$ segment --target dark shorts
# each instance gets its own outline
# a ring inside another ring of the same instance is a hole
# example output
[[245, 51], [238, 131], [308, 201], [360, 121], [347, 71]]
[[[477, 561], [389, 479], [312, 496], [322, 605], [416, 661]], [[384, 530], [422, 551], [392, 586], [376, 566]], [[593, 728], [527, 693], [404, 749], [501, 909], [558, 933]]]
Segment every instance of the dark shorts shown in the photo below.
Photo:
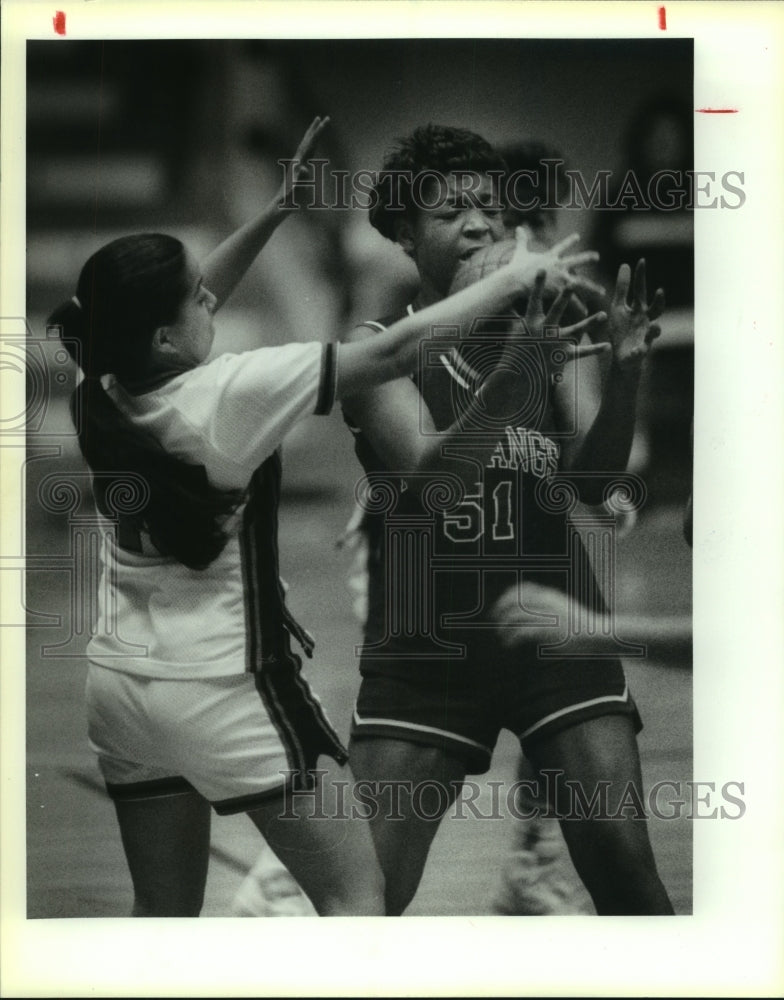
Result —
[[538, 741], [583, 721], [611, 714], [628, 714], [637, 733], [643, 725], [627, 684], [621, 661], [615, 657], [604, 659], [524, 660], [517, 658], [486, 655], [472, 666], [464, 660], [455, 664], [421, 661], [415, 671], [380, 671], [377, 666], [364, 671], [352, 723], [352, 739], [389, 738], [440, 748], [464, 761], [468, 773], [481, 774], [489, 769], [492, 753], [502, 728], [517, 735], [524, 753]]

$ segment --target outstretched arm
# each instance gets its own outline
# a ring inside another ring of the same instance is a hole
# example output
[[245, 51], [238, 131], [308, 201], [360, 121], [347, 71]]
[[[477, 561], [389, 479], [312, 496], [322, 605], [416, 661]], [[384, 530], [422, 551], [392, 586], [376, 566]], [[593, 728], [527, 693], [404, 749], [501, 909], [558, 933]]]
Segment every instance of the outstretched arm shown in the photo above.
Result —
[[317, 141], [330, 119], [316, 117], [304, 135], [295, 153], [293, 169], [286, 172], [285, 178], [276, 194], [259, 215], [236, 231], [217, 247], [202, 264], [203, 283], [217, 298], [216, 310], [223, 304], [247, 271], [276, 229], [287, 216], [297, 208], [291, 195], [297, 180], [301, 175]]
[[[521, 324], [507, 342], [494, 369], [484, 382], [466, 413], [449, 428], [438, 434], [423, 399], [410, 379], [403, 378], [372, 388], [369, 382], [344, 403], [351, 418], [363, 431], [389, 470], [400, 473], [450, 471], [462, 476], [472, 486], [472, 464], [449, 457], [450, 446], [464, 439], [466, 428], [472, 429], [472, 450], [483, 465], [497, 443], [497, 429], [482, 435], [482, 428], [497, 428], [499, 421], [518, 411], [524, 394], [531, 391], [531, 386], [521, 374], [517, 353]], [[504, 274], [502, 269], [454, 296], [408, 319], [421, 325], [413, 361], [417, 358], [420, 337], [426, 336], [431, 325], [470, 322], [483, 312], [488, 315], [501, 312], [510, 304], [492, 293], [493, 283]], [[542, 309], [542, 296], [545, 286], [545, 272], [540, 271], [535, 280], [526, 315], [526, 329], [522, 339], [533, 337], [540, 346], [543, 325], [553, 327], [558, 324], [571, 293], [564, 290], [545, 316]], [[523, 249], [517, 262], [518, 274], [512, 276], [512, 298], [520, 294], [519, 286], [530, 287], [529, 265]], [[568, 361], [582, 354], [594, 354], [609, 349], [606, 343], [575, 347], [565, 341], [557, 341]], [[604, 320], [600, 313], [560, 332], [567, 336], [578, 336]], [[361, 327], [352, 335], [360, 341], [348, 347], [377, 347], [385, 335], [372, 335]], [[458, 311], [454, 305], [462, 295], [461, 306]], [[396, 324], [388, 333], [392, 333], [402, 324]]]
[[[399, 321], [382, 334], [370, 339], [343, 345], [340, 354], [340, 369], [338, 391], [341, 398], [353, 396], [365, 389], [411, 373], [417, 364], [421, 339], [435, 326], [461, 327], [472, 324], [479, 315], [509, 315], [516, 300], [534, 284], [536, 291], [531, 297], [541, 314], [541, 300], [546, 280], [546, 272], [541, 269], [532, 281], [530, 255], [524, 243], [522, 230], [518, 230], [518, 244], [509, 262], [479, 281], [418, 312]], [[559, 317], [563, 310], [564, 296], [558, 299]], [[582, 330], [586, 323], [581, 322], [576, 329]]]
[[[645, 261], [641, 259], [636, 265], [630, 302], [629, 295], [632, 278], [631, 269], [625, 263], [619, 270], [614, 298], [610, 306], [608, 323], [603, 333], [612, 346], [612, 356], [598, 408], [586, 430], [586, 380], [570, 384], [565, 380], [553, 394], [557, 416], [562, 426], [577, 426], [577, 436], [563, 447], [565, 470], [595, 473], [624, 471], [627, 465], [634, 433], [639, 385], [644, 363], [655, 338], [659, 336], [660, 328], [654, 321], [661, 315], [664, 305], [664, 292], [659, 288], [649, 306], [647, 300]], [[599, 486], [594, 497], [589, 485], [582, 499], [589, 503], [601, 502]], [[574, 380], [578, 373], [574, 371], [570, 374]]]

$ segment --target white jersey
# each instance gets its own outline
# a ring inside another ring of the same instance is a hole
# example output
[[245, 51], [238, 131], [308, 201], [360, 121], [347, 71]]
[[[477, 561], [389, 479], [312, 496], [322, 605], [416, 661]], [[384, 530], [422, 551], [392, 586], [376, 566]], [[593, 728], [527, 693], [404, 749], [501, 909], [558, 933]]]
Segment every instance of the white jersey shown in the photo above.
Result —
[[[214, 677], [262, 669], [262, 662], [285, 658], [289, 635], [294, 635], [309, 654], [312, 642], [286, 611], [277, 568], [277, 509], [280, 469], [277, 449], [295, 422], [315, 413], [329, 413], [334, 400], [336, 380], [336, 344], [298, 343], [218, 357], [144, 393], [132, 395], [109, 376], [103, 384], [115, 403], [137, 425], [152, 434], [169, 453], [203, 469], [215, 487], [244, 491], [245, 500], [223, 525], [229, 540], [221, 553], [205, 570], [195, 570], [159, 553], [142, 531], [133, 547], [120, 546], [113, 530], [104, 533], [98, 627], [87, 648], [88, 657], [97, 664], [150, 677]], [[132, 646], [138, 647], [138, 655], [128, 654]]]

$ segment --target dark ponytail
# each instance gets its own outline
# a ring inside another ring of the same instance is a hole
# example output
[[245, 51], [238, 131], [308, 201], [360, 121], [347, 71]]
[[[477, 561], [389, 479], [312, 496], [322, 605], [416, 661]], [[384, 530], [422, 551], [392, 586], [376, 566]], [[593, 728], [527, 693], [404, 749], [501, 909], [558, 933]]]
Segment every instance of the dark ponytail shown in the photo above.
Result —
[[205, 569], [221, 552], [227, 540], [219, 521], [233, 510], [241, 498], [237, 491], [221, 491], [210, 485], [203, 467], [189, 464], [167, 453], [153, 436], [139, 429], [115, 404], [101, 384], [100, 375], [111, 373], [120, 378], [137, 378], [144, 373], [155, 328], [174, 321], [187, 291], [185, 248], [174, 238], [155, 234], [125, 237], [99, 250], [83, 267], [75, 298], [56, 308], [47, 322], [60, 328], [60, 337], [85, 376], [72, 395], [71, 413], [84, 459], [95, 474], [96, 504], [107, 514], [106, 496], [115, 484], [120, 486], [129, 473], [142, 478], [148, 486], [148, 501], [137, 514], [122, 515], [131, 529], [147, 531], [157, 550], [193, 569]]

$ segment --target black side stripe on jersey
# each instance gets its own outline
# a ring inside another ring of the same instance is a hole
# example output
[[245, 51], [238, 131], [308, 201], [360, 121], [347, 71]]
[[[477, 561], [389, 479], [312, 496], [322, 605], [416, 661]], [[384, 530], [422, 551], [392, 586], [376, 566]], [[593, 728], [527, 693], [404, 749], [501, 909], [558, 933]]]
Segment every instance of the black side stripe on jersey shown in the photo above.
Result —
[[316, 406], [314, 411], [315, 415], [326, 415], [330, 413], [335, 402], [337, 389], [338, 357], [338, 345], [334, 343], [327, 343], [323, 345], [321, 365], [321, 372]]
[[[301, 696], [310, 708], [310, 715], [331, 749], [320, 752], [328, 752], [339, 761], [345, 752], [334, 730], [327, 720], [318, 702], [314, 697], [308, 685], [300, 676], [301, 661], [291, 650], [288, 635], [284, 635], [284, 657], [289, 664], [295, 666], [292, 676]], [[298, 623], [285, 605], [285, 597], [278, 572], [279, 560], [278, 533], [275, 529], [271, 534], [271, 541], [275, 571], [274, 578], [284, 625], [290, 634], [296, 638], [307, 655], [311, 658], [315, 644], [311, 635]], [[273, 482], [273, 494], [275, 525], [277, 528], [277, 510], [279, 503], [282, 471], [280, 457], [277, 453], [273, 457], [275, 474]]]
[[289, 766], [294, 770], [302, 769], [305, 762], [305, 753], [274, 689], [264, 674], [264, 660], [274, 663], [287, 652], [280, 607], [280, 595], [276, 555], [277, 511], [279, 495], [276, 488], [280, 473], [280, 457], [277, 452], [263, 463], [252, 478], [249, 498], [243, 518], [242, 542], [243, 566], [246, 600], [246, 619], [248, 670], [256, 675], [256, 685], [286, 751]]
[[288, 763], [290, 770], [294, 772], [303, 772], [307, 769], [308, 763], [306, 754], [295, 727], [289, 718], [275, 685], [266, 671], [256, 672], [254, 680], [256, 688], [264, 703], [268, 714], [275, 727], [282, 744], [285, 749]]
[[251, 483], [249, 500], [244, 513], [241, 537], [242, 562], [245, 594], [247, 670], [255, 675], [255, 684], [285, 750], [290, 769], [294, 772], [304, 772], [314, 767], [319, 754], [325, 753], [342, 762], [346, 759], [345, 750], [299, 673], [301, 661], [291, 650], [289, 635], [294, 634], [309, 656], [312, 652], [313, 640], [295, 620], [286, 607], [278, 570], [277, 516], [280, 494], [281, 462], [276, 452], [255, 473]]
[[253, 538], [254, 532], [254, 490], [253, 483], [244, 513], [242, 526], [239, 536], [241, 555], [241, 566], [243, 578], [243, 592], [245, 607], [246, 639], [246, 671], [255, 672], [261, 666], [260, 631], [260, 622], [261, 616], [259, 603], [260, 599], [258, 584], [259, 577], [258, 556]]
[[284, 629], [297, 640], [308, 657], [312, 657], [315, 644], [313, 638], [295, 619], [285, 604], [285, 595], [279, 573], [280, 564], [277, 529], [282, 473], [282, 465], [279, 452], [275, 452], [264, 464], [255, 477], [255, 523], [257, 535], [254, 556], [258, 568], [260, 552], [263, 565], [254, 579], [261, 581], [262, 593], [259, 613], [263, 628], [262, 635], [268, 634], [271, 638], [270, 645], [278, 645], [285, 637]]
[[323, 754], [332, 757], [340, 764], [347, 763], [348, 755], [337, 734], [326, 718], [320, 704], [300, 673], [302, 660], [287, 647], [277, 662], [256, 673], [254, 679], [255, 685], [285, 750], [295, 789], [311, 787], [310, 773], [316, 766], [319, 756]]
[[274, 658], [283, 644], [286, 617], [293, 620], [285, 611], [282, 590], [279, 578], [277, 551], [277, 516], [281, 470], [280, 455], [276, 452], [257, 469], [252, 478], [240, 536], [247, 623], [247, 670], [254, 673], [261, 669], [266, 658]]

